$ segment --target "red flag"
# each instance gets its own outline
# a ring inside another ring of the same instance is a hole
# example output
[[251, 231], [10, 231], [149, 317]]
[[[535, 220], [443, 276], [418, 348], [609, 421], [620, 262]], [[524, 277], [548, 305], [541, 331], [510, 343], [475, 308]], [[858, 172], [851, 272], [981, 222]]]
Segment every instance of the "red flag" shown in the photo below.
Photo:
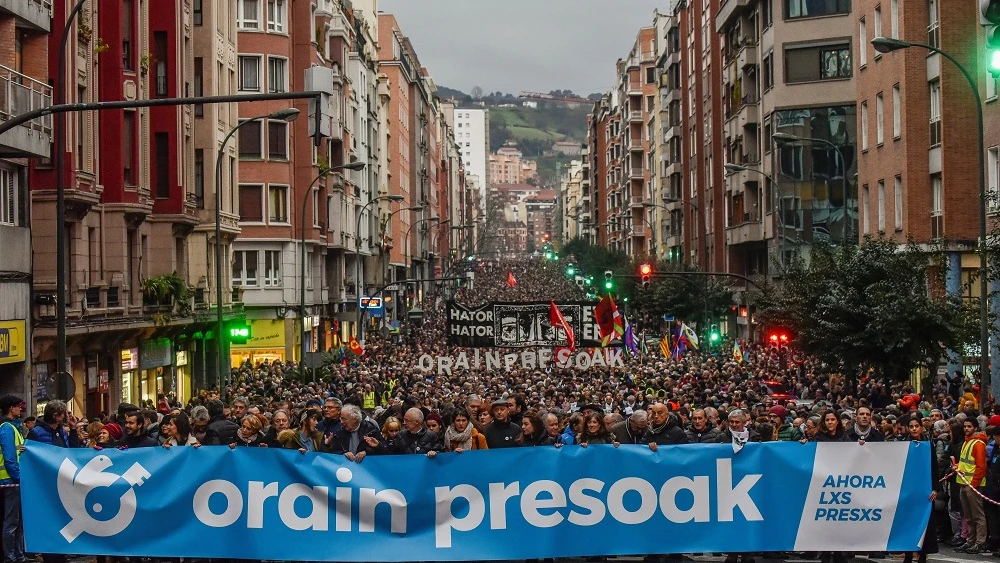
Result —
[[516, 286], [517, 285], [517, 281], [511, 272], [508, 272], [507, 277], [507, 285], [512, 288]]
[[561, 312], [553, 301], [550, 301], [550, 326], [562, 328], [566, 335], [570, 351], [575, 351], [575, 335], [572, 329], [568, 324]]
[[595, 310], [595, 318], [599, 326], [602, 345], [606, 346], [615, 335], [621, 336], [624, 332], [623, 323], [616, 306], [610, 294], [602, 298]]
[[349, 341], [349, 348], [351, 352], [361, 357], [364, 353], [364, 349], [358, 342], [352, 334]]

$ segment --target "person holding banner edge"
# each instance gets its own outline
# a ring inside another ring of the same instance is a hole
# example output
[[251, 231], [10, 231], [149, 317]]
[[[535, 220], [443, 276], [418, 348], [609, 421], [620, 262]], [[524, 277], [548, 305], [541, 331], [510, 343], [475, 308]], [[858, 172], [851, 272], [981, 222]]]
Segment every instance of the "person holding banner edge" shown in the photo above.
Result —
[[[918, 563], [926, 563], [928, 554], [938, 553], [939, 549], [937, 533], [932, 512], [932, 517], [928, 519], [927, 527], [924, 536], [922, 548], [917, 554]], [[910, 440], [915, 443], [930, 441], [929, 436], [924, 432], [921, 413], [915, 412], [907, 416], [906, 425]], [[931, 504], [936, 500], [939, 488], [941, 475], [935, 457], [933, 448], [931, 448], [929, 459], [931, 470], [931, 487], [932, 491], [928, 500]], [[906, 552], [903, 563], [912, 563], [914, 553]]]

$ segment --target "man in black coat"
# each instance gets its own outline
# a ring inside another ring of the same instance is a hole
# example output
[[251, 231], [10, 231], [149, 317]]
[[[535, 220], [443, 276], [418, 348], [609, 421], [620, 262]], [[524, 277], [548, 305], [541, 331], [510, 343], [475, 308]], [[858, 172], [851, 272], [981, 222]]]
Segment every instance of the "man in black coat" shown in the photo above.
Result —
[[709, 423], [707, 415], [704, 409], [695, 409], [691, 415], [691, 426], [686, 432], [687, 439], [691, 443], [715, 443], [719, 441], [720, 434], [719, 430]]
[[237, 424], [228, 419], [224, 414], [224, 405], [221, 400], [213, 399], [208, 401], [207, 407], [209, 412], [210, 421], [206, 429], [203, 445], [228, 445], [236, 442], [236, 434], [239, 428]]
[[872, 423], [872, 412], [870, 408], [866, 406], [861, 406], [854, 412], [854, 424], [849, 427], [847, 431], [847, 436], [849, 440], [861, 443], [868, 442], [885, 442], [885, 437]]
[[359, 463], [368, 455], [383, 453], [388, 451], [382, 440], [382, 436], [379, 428], [374, 422], [364, 419], [361, 409], [357, 406], [351, 404], [341, 407], [339, 424], [329, 438], [324, 438], [325, 449], [331, 453], [344, 455], [348, 459]]
[[145, 430], [145, 420], [140, 411], [133, 411], [125, 414], [125, 428], [126, 432], [118, 446], [125, 447], [129, 449], [145, 447], [154, 447], [158, 446], [156, 441], [148, 436]]
[[425, 454], [433, 458], [439, 450], [443, 450], [443, 444], [440, 436], [426, 429], [424, 425], [424, 416], [421, 410], [414, 407], [406, 411], [403, 418], [403, 429], [389, 448], [392, 453], [401, 454]]
[[644, 435], [643, 442], [649, 445], [650, 449], [655, 452], [658, 445], [688, 444], [688, 439], [680, 424], [680, 419], [675, 414], [671, 413], [668, 406], [661, 402], [651, 404], [648, 413], [650, 420], [649, 426]]
[[609, 431], [615, 444], [640, 444], [645, 443], [643, 439], [648, 427], [648, 416], [646, 411], [638, 409], [632, 412], [629, 418], [611, 427]]

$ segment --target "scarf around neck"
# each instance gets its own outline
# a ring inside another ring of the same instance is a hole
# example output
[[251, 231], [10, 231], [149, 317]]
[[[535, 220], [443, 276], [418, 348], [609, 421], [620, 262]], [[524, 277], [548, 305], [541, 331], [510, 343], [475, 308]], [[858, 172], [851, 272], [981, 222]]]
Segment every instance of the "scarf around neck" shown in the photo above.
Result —
[[749, 430], [746, 429], [740, 432], [731, 430], [732, 438], [732, 445], [734, 453], [739, 453], [748, 442], [749, 440]]
[[445, 446], [450, 449], [462, 448], [463, 450], [467, 449], [471, 449], [472, 443], [471, 437], [473, 428], [471, 421], [464, 431], [460, 433], [455, 429], [453, 425], [449, 425], [445, 431]]

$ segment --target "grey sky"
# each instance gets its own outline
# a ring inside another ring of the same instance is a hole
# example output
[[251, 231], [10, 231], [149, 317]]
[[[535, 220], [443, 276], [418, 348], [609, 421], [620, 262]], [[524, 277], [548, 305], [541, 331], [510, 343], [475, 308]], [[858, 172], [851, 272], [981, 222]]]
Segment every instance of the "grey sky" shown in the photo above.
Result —
[[516, 94], [521, 90], [545, 92], [558, 89], [570, 89], [582, 96], [610, 89], [614, 85], [616, 60], [628, 55], [640, 27], [652, 26], [654, 9], [667, 10], [671, 2], [667, 0], [379, 0], [378, 9], [395, 15], [404, 34], [411, 38], [421, 63], [427, 67], [436, 83], [468, 92], [477, 84], [487, 92], [501, 91]]

